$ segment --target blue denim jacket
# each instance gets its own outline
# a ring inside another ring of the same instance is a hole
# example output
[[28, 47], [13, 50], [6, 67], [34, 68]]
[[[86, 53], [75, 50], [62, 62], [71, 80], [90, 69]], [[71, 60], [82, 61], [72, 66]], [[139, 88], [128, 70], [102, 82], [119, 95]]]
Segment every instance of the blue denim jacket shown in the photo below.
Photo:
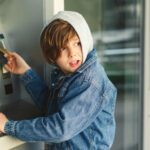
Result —
[[5, 126], [5, 132], [9, 135], [15, 136], [21, 140], [30, 142], [39, 141], [44, 141], [49, 143], [50, 150], [106, 150], [110, 149], [114, 139], [115, 133], [115, 119], [114, 115], [116, 98], [116, 89], [107, 76], [102, 66], [98, 62], [95, 48], [89, 53], [87, 58], [84, 64], [74, 73], [66, 76], [62, 74], [62, 72], [57, 69], [52, 72], [52, 81], [49, 87], [39, 79], [39, 78], [31, 69], [21, 76], [27, 90], [31, 95], [35, 102], [45, 115], [41, 117], [35, 118], [30, 120], [14, 121], [9, 121]]

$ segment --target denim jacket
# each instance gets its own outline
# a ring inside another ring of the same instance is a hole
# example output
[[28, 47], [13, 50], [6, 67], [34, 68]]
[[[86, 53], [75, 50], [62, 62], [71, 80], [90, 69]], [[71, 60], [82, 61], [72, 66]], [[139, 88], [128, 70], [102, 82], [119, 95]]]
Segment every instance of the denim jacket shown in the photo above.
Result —
[[24, 82], [26, 88], [39, 108], [40, 108], [44, 115], [40, 117], [29, 120], [14, 121], [12, 120], [6, 123], [4, 130], [5, 130], [6, 134], [17, 137], [21, 140], [29, 142], [42, 141], [49, 143], [49, 149], [52, 150], [109, 150], [111, 147], [114, 139], [115, 133], [115, 119], [114, 115], [116, 98], [116, 89], [107, 76], [102, 66], [98, 62], [95, 48], [88, 55], [86, 60], [84, 63], [75, 73], [67, 75], [68, 76], [63, 75], [61, 71], [57, 69], [52, 72], [51, 83], [49, 87], [43, 82], [39, 78], [33, 71], [32, 69], [29, 70], [20, 77]]

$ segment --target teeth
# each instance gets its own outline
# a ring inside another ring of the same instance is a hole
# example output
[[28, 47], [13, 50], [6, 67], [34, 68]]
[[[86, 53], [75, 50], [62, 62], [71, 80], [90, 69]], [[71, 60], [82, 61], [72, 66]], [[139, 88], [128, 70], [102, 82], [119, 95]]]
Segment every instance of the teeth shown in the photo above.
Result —
[[70, 63], [75, 64], [78, 63], [76, 62], [78, 61], [74, 61]]

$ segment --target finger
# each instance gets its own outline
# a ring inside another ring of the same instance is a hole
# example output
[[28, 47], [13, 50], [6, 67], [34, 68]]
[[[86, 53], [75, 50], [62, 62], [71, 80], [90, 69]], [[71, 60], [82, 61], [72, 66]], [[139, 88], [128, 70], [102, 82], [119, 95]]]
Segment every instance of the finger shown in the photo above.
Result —
[[19, 55], [17, 53], [13, 52], [9, 52], [9, 53], [11, 56], [12, 57], [17, 58]]
[[12, 61], [8, 60], [7, 64], [10, 65], [12, 65]]
[[16, 67], [16, 63], [15, 59], [11, 58], [10, 58], [5, 66], [6, 69], [8, 69], [8, 71], [13, 72], [14, 71]]
[[12, 72], [12, 68], [13, 69], [15, 64], [13, 62], [9, 61], [7, 64], [8, 66], [11, 70]]
[[12, 67], [7, 64], [5, 64], [5, 68], [9, 71], [12, 72]]
[[16, 67], [16, 65], [14, 63], [11, 68], [11, 70], [13, 73]]
[[5, 57], [7, 58], [8, 56], [9, 55], [5, 53], [4, 56]]
[[11, 64], [9, 65], [14, 64], [16, 63], [16, 61], [14, 57], [10, 57], [12, 58], [9, 58], [7, 64]]
[[8, 60], [10, 62], [16, 61], [14, 60], [16, 59], [12, 56], [13, 57], [9, 57]]
[[4, 57], [8, 59], [12, 57], [12, 55], [9, 51], [9, 53], [5, 53], [4, 56]]

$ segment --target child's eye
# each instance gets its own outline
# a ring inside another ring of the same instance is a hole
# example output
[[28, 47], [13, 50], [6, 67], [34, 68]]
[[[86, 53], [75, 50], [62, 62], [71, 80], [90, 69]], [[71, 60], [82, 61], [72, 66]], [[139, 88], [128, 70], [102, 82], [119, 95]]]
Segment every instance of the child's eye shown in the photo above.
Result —
[[82, 44], [80, 42], [76, 42], [75, 45], [76, 46], [80, 46]]
[[66, 47], [60, 49], [63, 51], [66, 50]]

